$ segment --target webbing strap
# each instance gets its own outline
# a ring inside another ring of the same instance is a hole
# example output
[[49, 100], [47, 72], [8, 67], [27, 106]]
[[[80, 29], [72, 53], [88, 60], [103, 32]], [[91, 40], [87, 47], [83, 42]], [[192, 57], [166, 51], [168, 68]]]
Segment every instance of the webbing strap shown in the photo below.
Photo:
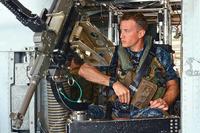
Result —
[[132, 90], [133, 93], [138, 90], [137, 89], [137, 88], [139, 85], [143, 76], [146, 74], [149, 67], [152, 61], [153, 57], [155, 57], [156, 48], [152, 45], [152, 37], [149, 36], [145, 39], [147, 39], [147, 44], [142, 56], [140, 60], [140, 62], [138, 66], [136, 71], [136, 75], [133, 81], [129, 86], [130, 90]]

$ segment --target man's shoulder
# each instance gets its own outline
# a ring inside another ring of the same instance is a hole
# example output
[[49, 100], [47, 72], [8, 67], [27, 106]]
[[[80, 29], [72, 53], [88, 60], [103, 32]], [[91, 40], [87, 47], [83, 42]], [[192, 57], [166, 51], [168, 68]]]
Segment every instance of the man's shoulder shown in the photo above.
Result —
[[173, 50], [171, 45], [167, 44], [153, 44], [153, 46], [156, 50], [156, 53], [164, 52], [165, 54], [165, 52], [168, 53], [172, 53], [176, 52]]
[[156, 52], [155, 55], [158, 60], [162, 65], [163, 66], [165, 67], [163, 68], [169, 68], [169, 66], [173, 66], [173, 60], [171, 54], [171, 53], [175, 53], [174, 52], [171, 47], [170, 45], [165, 45], [156, 44], [152, 45], [156, 48]]

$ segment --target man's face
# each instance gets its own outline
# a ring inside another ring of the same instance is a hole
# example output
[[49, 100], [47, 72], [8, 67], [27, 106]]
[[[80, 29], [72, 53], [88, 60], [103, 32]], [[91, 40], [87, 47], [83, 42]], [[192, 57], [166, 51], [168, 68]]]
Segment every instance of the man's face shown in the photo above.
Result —
[[127, 48], [134, 47], [137, 43], [140, 38], [141, 40], [141, 35], [140, 37], [139, 33], [141, 29], [134, 20], [122, 20], [120, 24], [120, 33], [121, 31], [120, 36], [121, 42], [123, 47]]

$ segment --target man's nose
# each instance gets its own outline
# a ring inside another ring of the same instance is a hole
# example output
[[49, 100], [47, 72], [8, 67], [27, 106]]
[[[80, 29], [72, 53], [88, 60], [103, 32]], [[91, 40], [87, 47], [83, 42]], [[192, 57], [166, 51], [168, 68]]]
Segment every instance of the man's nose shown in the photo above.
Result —
[[120, 39], [124, 38], [124, 37], [123, 33], [120, 33]]

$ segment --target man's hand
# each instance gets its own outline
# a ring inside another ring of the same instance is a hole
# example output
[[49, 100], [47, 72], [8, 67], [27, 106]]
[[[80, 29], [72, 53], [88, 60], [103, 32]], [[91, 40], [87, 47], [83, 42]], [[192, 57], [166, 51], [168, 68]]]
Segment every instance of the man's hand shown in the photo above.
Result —
[[113, 84], [113, 88], [115, 93], [118, 97], [120, 102], [122, 103], [126, 103], [129, 104], [130, 100], [130, 93], [129, 89], [124, 86], [123, 84], [118, 81]]
[[167, 111], [168, 110], [170, 105], [175, 101], [177, 96], [178, 96], [179, 92], [179, 88], [178, 83], [176, 80], [169, 80], [166, 85], [167, 85], [167, 89], [165, 94], [163, 98], [161, 100], [161, 98], [151, 101], [150, 102], [150, 107], [155, 108], [159, 108], [165, 111]]
[[158, 108], [163, 110], [166, 111], [169, 109], [169, 106], [166, 101], [160, 98], [152, 101], [150, 101], [150, 107], [153, 108]]
[[[79, 75], [85, 78], [86, 80], [96, 83], [107, 86], [109, 86], [109, 82], [110, 76], [108, 76], [102, 73], [93, 66], [90, 65], [85, 63], [85, 64], [82, 65], [79, 70]], [[115, 93], [118, 97], [120, 102], [122, 103], [126, 103], [129, 104], [130, 100], [130, 92], [128, 88], [123, 85], [123, 84], [118, 81], [114, 83], [112, 87], [113, 87]]]

